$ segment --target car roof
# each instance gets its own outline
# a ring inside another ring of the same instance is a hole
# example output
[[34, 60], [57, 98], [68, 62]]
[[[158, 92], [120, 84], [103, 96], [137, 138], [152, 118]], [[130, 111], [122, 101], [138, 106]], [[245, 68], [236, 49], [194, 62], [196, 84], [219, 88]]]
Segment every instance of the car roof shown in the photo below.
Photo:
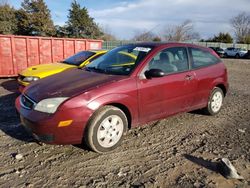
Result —
[[139, 45], [153, 47], [162, 47], [160, 46], [165, 47], [178, 45], [182, 45], [184, 46], [197, 48], [204, 49], [208, 49], [210, 48], [194, 44], [189, 43], [175, 42], [135, 42], [137, 43], [133, 43], [122, 45], [124, 46], [129, 45], [127, 46], [132, 45]]

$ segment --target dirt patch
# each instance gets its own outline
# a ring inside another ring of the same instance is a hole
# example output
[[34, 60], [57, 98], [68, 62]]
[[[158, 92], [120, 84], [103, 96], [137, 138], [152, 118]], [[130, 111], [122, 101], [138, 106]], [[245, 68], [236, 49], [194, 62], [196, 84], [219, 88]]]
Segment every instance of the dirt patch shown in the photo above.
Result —
[[[197, 113], [185, 113], [138, 128], [130, 130], [120, 147], [110, 153], [102, 155], [92, 152], [77, 146], [65, 146], [37, 145], [33, 140], [24, 130], [20, 124], [18, 116], [15, 112], [14, 101], [18, 94], [16, 81], [12, 79], [0, 79], [0, 144], [1, 148], [0, 155], [0, 186], [5, 187], [117, 187], [250, 187], [250, 84], [250, 60], [240, 60], [226, 59], [224, 61], [228, 69], [230, 86], [230, 90], [227, 96], [221, 113], [213, 117], [201, 115]], [[228, 157], [238, 171], [246, 179], [242, 181], [226, 179], [219, 173], [214, 165], [217, 158]], [[17, 159], [16, 154], [21, 154]]]

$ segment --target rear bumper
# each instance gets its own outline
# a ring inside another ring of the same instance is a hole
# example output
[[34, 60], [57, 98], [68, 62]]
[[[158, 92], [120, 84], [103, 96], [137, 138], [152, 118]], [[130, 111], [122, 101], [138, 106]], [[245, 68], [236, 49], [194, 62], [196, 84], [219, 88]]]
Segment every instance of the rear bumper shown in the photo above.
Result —
[[[16, 100], [16, 108], [20, 115], [21, 123], [34, 137], [38, 141], [50, 144], [78, 144], [82, 143], [85, 128], [89, 118], [93, 112], [82, 107], [76, 108], [71, 109], [59, 110], [54, 114], [50, 114], [39, 112], [38, 111], [25, 109], [20, 106], [19, 96]], [[68, 120], [72, 120], [71, 125], [59, 127], [59, 123], [63, 121], [67, 121]]]

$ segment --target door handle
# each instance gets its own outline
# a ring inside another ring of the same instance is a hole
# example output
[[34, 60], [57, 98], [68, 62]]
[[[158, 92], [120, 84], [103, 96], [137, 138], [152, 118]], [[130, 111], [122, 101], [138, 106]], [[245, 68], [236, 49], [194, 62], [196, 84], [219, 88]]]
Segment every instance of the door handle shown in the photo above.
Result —
[[192, 80], [194, 77], [191, 75], [186, 75], [185, 78], [185, 80]]

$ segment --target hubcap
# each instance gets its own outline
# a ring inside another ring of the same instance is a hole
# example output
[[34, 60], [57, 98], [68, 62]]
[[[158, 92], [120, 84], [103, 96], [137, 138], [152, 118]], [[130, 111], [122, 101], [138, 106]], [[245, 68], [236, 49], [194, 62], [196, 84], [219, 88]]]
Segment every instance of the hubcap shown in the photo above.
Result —
[[215, 111], [215, 113], [219, 111], [222, 105], [223, 98], [222, 93], [217, 91], [218, 92], [215, 92], [212, 98], [211, 104], [211, 108], [214, 113]]
[[124, 126], [123, 123], [122, 119], [118, 116], [116, 115], [112, 115], [110, 116], [109, 116], [102, 121], [98, 129], [97, 134], [97, 139], [99, 144], [103, 147], [108, 148], [114, 146], [120, 139], [123, 133]]

